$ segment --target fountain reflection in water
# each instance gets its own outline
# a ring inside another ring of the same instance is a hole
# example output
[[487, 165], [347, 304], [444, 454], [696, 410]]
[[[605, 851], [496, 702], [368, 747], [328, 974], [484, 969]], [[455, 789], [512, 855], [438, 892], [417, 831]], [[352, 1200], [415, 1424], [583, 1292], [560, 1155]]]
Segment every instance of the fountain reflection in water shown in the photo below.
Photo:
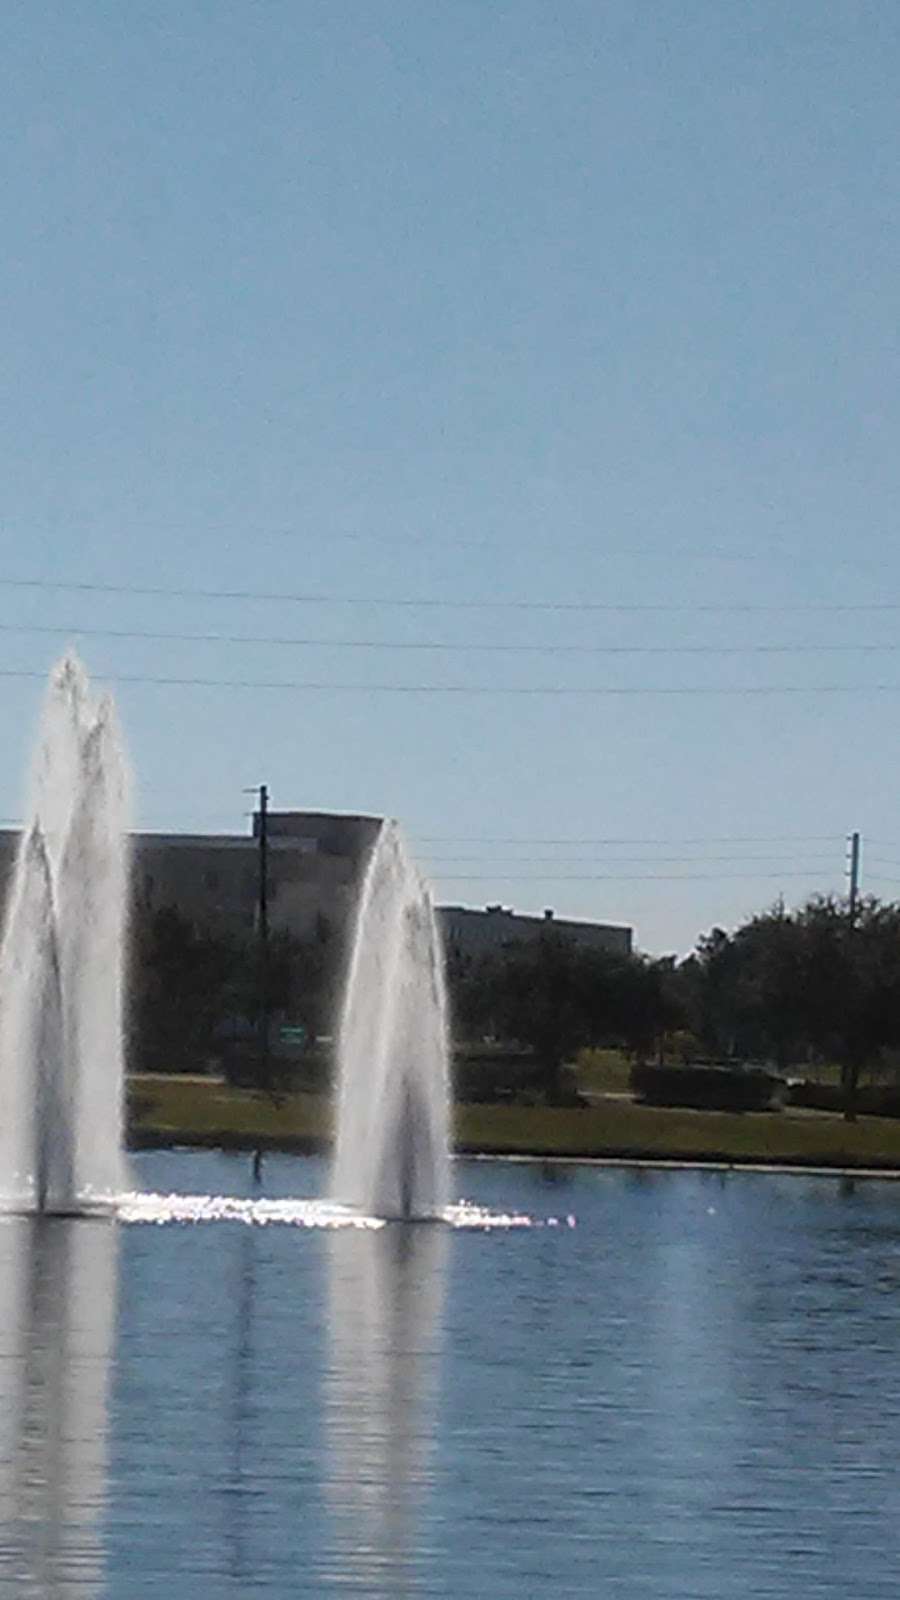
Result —
[[322, 1587], [335, 1582], [378, 1600], [395, 1600], [419, 1592], [428, 1557], [428, 1520], [435, 1475], [433, 1456], [436, 1406], [442, 1346], [444, 1285], [450, 1231], [442, 1228], [411, 1228], [391, 1224], [373, 1234], [348, 1229], [329, 1235], [328, 1341], [324, 1388], [325, 1419], [328, 1442], [327, 1490], [331, 1509], [331, 1535]]
[[333, 1184], [334, 1199], [380, 1218], [426, 1218], [441, 1215], [449, 1197], [448, 1119], [449, 1093], [447, 1006], [441, 939], [428, 887], [410, 858], [396, 823], [386, 820], [381, 829], [365, 876], [357, 919], [338, 1046], [339, 1091], [337, 1145]]
[[102, 1518], [106, 1501], [108, 1385], [116, 1306], [118, 1228], [80, 1218], [0, 1218], [0, 1301], [4, 1308], [0, 1354], [0, 1592], [41, 1595], [42, 1600], [88, 1600], [100, 1594], [103, 1584]]
[[10, 891], [0, 954], [0, 1194], [7, 1205], [42, 1211], [71, 1211], [122, 1189], [122, 984], [127, 892], [128, 773], [111, 700], [93, 698], [81, 663], [70, 654], [51, 673], [32, 771], [27, 816]]

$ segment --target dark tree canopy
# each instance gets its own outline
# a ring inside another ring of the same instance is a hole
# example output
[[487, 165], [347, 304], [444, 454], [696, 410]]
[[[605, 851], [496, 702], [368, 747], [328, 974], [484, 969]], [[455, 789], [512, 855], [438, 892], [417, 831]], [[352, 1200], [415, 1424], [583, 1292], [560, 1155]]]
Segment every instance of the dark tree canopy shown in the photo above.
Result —
[[718, 928], [699, 942], [697, 952], [679, 969], [688, 1024], [705, 1048], [719, 1055], [767, 1058], [783, 1069], [797, 1062], [828, 1062], [840, 1065], [849, 1113], [862, 1071], [876, 1071], [900, 1044], [900, 907], [868, 899], [859, 905], [852, 919], [846, 902], [827, 895], [814, 898], [792, 913], [780, 905], [754, 917], [729, 936]]
[[683, 962], [619, 955], [577, 946], [550, 929], [533, 944], [514, 946], [479, 962], [453, 961], [450, 976], [457, 1035], [464, 1037], [491, 1034], [529, 1048], [540, 1064], [546, 1097], [556, 1099], [562, 1091], [562, 1066], [584, 1045], [619, 1045], [639, 1060], [650, 1055], [765, 1061], [784, 1072], [796, 1065], [835, 1064], [840, 1066], [848, 1115], [862, 1074], [880, 1072], [900, 1049], [900, 906], [864, 899], [851, 915], [846, 901], [818, 896], [793, 912], [780, 903], [754, 916], [730, 934], [717, 926], [699, 940], [695, 952]]
[[[230, 1022], [254, 1027], [259, 1016], [263, 991], [258, 942], [253, 938], [231, 938], [202, 931], [172, 907], [138, 912], [131, 933], [131, 1062], [150, 1070], [185, 1071], [201, 1069], [221, 1046], [222, 1029]], [[280, 930], [269, 936], [265, 989], [269, 1014], [281, 1013], [304, 1025], [310, 1037], [331, 1027], [343, 951], [323, 918], [310, 939], [301, 941]]]
[[680, 1009], [671, 989], [673, 963], [621, 955], [579, 945], [550, 929], [534, 942], [513, 945], [498, 954], [473, 963], [454, 958], [449, 973], [456, 1036], [492, 1035], [532, 1050], [539, 1066], [544, 1092], [550, 1103], [564, 1098], [563, 1067], [585, 1044], [616, 1043], [638, 1054], [653, 1048], [661, 1032], [680, 1018]]
[[[578, 944], [550, 926], [534, 942], [518, 944], [475, 960], [452, 951], [447, 967], [456, 1041], [492, 1038], [532, 1053], [546, 1099], [557, 1102], [567, 1095], [564, 1067], [583, 1046], [618, 1046], [640, 1061], [652, 1055], [766, 1061], [783, 1070], [823, 1062], [840, 1066], [849, 1115], [862, 1074], [883, 1071], [900, 1052], [900, 906], [867, 899], [853, 909], [835, 897], [815, 897], [793, 912], [780, 903], [752, 917], [732, 933], [715, 926], [684, 962], [617, 953]], [[132, 1061], [162, 1070], [190, 1070], [210, 1059], [225, 1019], [243, 1018], [252, 1026], [258, 1014], [262, 989], [257, 942], [201, 933], [174, 909], [138, 912], [133, 931], [132, 992]], [[304, 1025], [309, 1035], [333, 1031], [344, 954], [341, 942], [322, 918], [311, 938], [301, 941], [279, 932], [270, 939], [266, 986], [268, 1008]]]

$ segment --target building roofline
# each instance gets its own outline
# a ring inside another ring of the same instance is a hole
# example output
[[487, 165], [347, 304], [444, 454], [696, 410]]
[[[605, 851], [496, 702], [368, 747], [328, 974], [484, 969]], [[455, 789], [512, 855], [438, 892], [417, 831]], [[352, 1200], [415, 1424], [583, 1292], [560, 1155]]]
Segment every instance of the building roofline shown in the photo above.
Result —
[[326, 822], [360, 822], [381, 825], [385, 820], [381, 815], [352, 812], [300, 810], [282, 809], [271, 807], [267, 810], [268, 819], [294, 817]]
[[455, 913], [486, 918], [493, 916], [499, 921], [510, 919], [518, 923], [527, 922], [543, 927], [595, 928], [600, 927], [628, 932], [633, 931], [632, 925], [573, 918], [555, 914], [551, 918], [539, 913], [519, 912], [511, 908], [468, 906], [456, 904], [440, 904], [435, 908], [440, 912]]
[[[221, 846], [230, 847], [243, 846], [258, 850], [258, 838], [251, 833], [192, 833], [131, 829], [128, 833], [129, 840], [136, 844], [176, 846]], [[286, 817], [308, 818], [311, 823], [336, 821], [380, 825], [383, 819], [365, 814], [328, 812], [271, 811], [268, 816], [270, 821]], [[301, 845], [306, 841], [303, 834], [277, 833], [270, 836], [269, 843], [277, 848], [289, 848], [293, 845]], [[25, 825], [17, 827], [0, 827], [0, 840], [18, 841]]]

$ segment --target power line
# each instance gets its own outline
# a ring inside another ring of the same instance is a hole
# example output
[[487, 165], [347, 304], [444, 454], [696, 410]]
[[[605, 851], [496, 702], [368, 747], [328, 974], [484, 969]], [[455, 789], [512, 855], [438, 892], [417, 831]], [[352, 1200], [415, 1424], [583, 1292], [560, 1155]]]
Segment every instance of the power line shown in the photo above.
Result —
[[[819, 836], [716, 836], [656, 839], [652, 838], [550, 839], [529, 839], [519, 836], [474, 839], [451, 836], [418, 836], [417, 843], [439, 842], [511, 845], [615, 846], [688, 844], [749, 843], [834, 843], [841, 840], [841, 834]], [[720, 857], [617, 857], [618, 861], [631, 861], [722, 860], [773, 860], [782, 857], [729, 855]], [[449, 857], [427, 856], [429, 862], [466, 861], [497, 861], [499, 865], [515, 864], [517, 858], [485, 857]], [[199, 822], [216, 823], [221, 827], [234, 820], [223, 813], [206, 813], [202, 816], [192, 815], [192, 826]], [[558, 862], [562, 866], [580, 863], [579, 858], [562, 857], [528, 858], [524, 861]], [[24, 820], [19, 816], [0, 817], [0, 826], [21, 827]], [[145, 820], [141, 820], [137, 832], [169, 832], [173, 830], [155, 827]], [[830, 852], [816, 855], [816, 859], [829, 860], [833, 857]], [[252, 842], [251, 834], [246, 834], [248, 841]]]
[[721, 655], [859, 654], [900, 653], [900, 643], [779, 644], [723, 645], [714, 644], [638, 645], [610, 645], [481, 641], [468, 643], [435, 641], [384, 640], [186, 632], [48, 625], [0, 624], [0, 633], [155, 642], [197, 643], [370, 651], [405, 651], [461, 654], [486, 653], [592, 656]]
[[[641, 863], [653, 865], [664, 863], [702, 864], [712, 861], [734, 862], [739, 861], [769, 863], [785, 860], [797, 863], [795, 855], [730, 855], [718, 856], [618, 856], [610, 858], [606, 865]], [[516, 865], [519, 858], [499, 858], [495, 856], [465, 856], [426, 856], [429, 865], [443, 864], [494, 863], [501, 867]], [[522, 857], [522, 862], [531, 865], [555, 865], [561, 867], [598, 864], [594, 857]], [[812, 862], [833, 861], [833, 852], [812, 855]], [[810, 870], [819, 870], [817, 865]]]
[[557, 612], [684, 614], [749, 613], [758, 614], [789, 613], [890, 613], [900, 611], [900, 601], [819, 603], [801, 602], [759, 603], [651, 603], [493, 599], [460, 600], [445, 598], [366, 596], [244, 590], [213, 590], [67, 581], [63, 580], [0, 578], [0, 588], [135, 596], [147, 598], [190, 599], [217, 601], [253, 601], [311, 605], [359, 606], [459, 610], [503, 610]]
[[[612, 866], [622, 863], [645, 863], [652, 866], [658, 863], [696, 863], [700, 865], [710, 861], [743, 861], [764, 863], [782, 859], [795, 861], [794, 855], [785, 857], [766, 855], [737, 855], [687, 857], [677, 856], [648, 857], [642, 856], [613, 857], [608, 864]], [[499, 866], [504, 867], [516, 864], [516, 858], [505, 858], [474, 856], [425, 856], [429, 866], [448, 863], [471, 863], [496, 861]], [[547, 857], [523, 857], [523, 864], [557, 864], [561, 867], [568, 867], [573, 865], [592, 864], [593, 858], [565, 857], [561, 858]], [[809, 868], [810, 873], [819, 870], [818, 862], [831, 860], [833, 855], [829, 852], [814, 855]], [[20, 828], [24, 825], [21, 817], [0, 817], [0, 826]], [[173, 830], [156, 828], [142, 821], [136, 830], [139, 833], [170, 832]], [[472, 876], [472, 881], [494, 878], [495, 874], [490, 872]], [[224, 823], [224, 817], [207, 815], [206, 820]], [[556, 881], [560, 874], [538, 875], [538, 879], [546, 878]], [[442, 879], [449, 877], [456, 879], [459, 875], [441, 874]], [[252, 835], [246, 834], [246, 843], [253, 844]], [[570, 881], [581, 881], [582, 875], [577, 874]], [[761, 874], [761, 876], [782, 876], [786, 874], [774, 873], [776, 874]], [[518, 840], [514, 841], [500, 841], [521, 843], [525, 841]], [[201, 819], [192, 818], [194, 824]], [[176, 832], [183, 832], [185, 829], [177, 829]], [[245, 838], [242, 833], [236, 837]], [[521, 875], [528, 878], [531, 874]], [[568, 875], [563, 875], [568, 882]], [[757, 874], [746, 874], [752, 877]], [[890, 864], [900, 865], [900, 862]], [[569, 843], [573, 841], [563, 841]], [[610, 841], [615, 843], [620, 841]], [[651, 843], [655, 841], [645, 841]]]
[[[603, 685], [531, 685], [395, 683], [345, 683], [293, 680], [263, 680], [144, 675], [98, 672], [97, 677], [118, 684], [160, 687], [242, 689], [258, 691], [284, 691], [325, 694], [396, 694], [405, 695], [610, 698], [627, 697], [757, 697], [821, 695], [900, 694], [900, 684], [847, 684], [734, 686], [714, 684], [680, 686], [666, 685], [621, 686]], [[45, 671], [0, 669], [0, 679], [46, 679]]]
[[805, 845], [831, 845], [845, 836], [841, 834], [713, 834], [663, 838], [526, 838], [521, 835], [501, 835], [495, 838], [477, 837], [460, 834], [417, 834], [419, 845]]
[[436, 880], [441, 883], [454, 882], [487, 883], [508, 882], [512, 883], [527, 882], [561, 883], [566, 882], [658, 882], [717, 881], [739, 879], [754, 881], [766, 879], [782, 880], [801, 878], [807, 880], [816, 875], [819, 869], [812, 869], [808, 872], [796, 871], [753, 873], [739, 872], [733, 873], [665, 874], [499, 874], [495, 873], [473, 874], [435, 874]]

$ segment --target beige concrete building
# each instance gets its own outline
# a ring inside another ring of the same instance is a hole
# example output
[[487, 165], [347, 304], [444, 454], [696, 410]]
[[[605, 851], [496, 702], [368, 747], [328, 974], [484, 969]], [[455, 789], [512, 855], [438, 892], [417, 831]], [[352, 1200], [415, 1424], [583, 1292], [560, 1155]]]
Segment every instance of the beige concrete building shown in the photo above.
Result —
[[[269, 814], [267, 876], [270, 929], [287, 931], [304, 940], [325, 928], [342, 935], [354, 908], [368, 855], [381, 823], [379, 818], [332, 814], [295, 812]], [[149, 909], [173, 906], [200, 926], [232, 932], [251, 932], [256, 923], [259, 891], [258, 819], [254, 819], [254, 836], [136, 835], [133, 880], [136, 900]]]
[[[369, 853], [382, 822], [379, 817], [298, 811], [268, 813], [268, 890], [270, 927], [306, 940], [325, 930], [343, 937], [354, 910]], [[259, 890], [258, 817], [251, 835], [134, 834], [132, 885], [135, 904], [149, 910], [174, 907], [199, 927], [210, 931], [249, 935], [256, 925]], [[521, 915], [499, 905], [479, 909], [454, 906], [438, 908], [448, 950], [474, 956], [538, 937], [550, 922], [559, 933], [581, 944], [627, 954], [632, 944], [631, 928], [555, 918], [549, 910], [541, 917]], [[14, 830], [0, 830], [0, 892], [5, 893], [20, 835]]]
[[[342, 932], [354, 907], [369, 850], [381, 824], [379, 818], [302, 812], [268, 815], [268, 895], [271, 930], [286, 930], [303, 939], [313, 936], [325, 922], [331, 931]], [[256, 924], [259, 893], [259, 840], [252, 835], [133, 834], [132, 889], [134, 904], [149, 910], [173, 907], [201, 928], [230, 934], [251, 933]], [[13, 868], [19, 837], [18, 831], [0, 829], [0, 892], [4, 897]]]
[[521, 914], [500, 905], [491, 905], [482, 910], [458, 906], [440, 907], [440, 914], [447, 953], [475, 956], [499, 952], [516, 944], [532, 942], [551, 929], [564, 938], [578, 945], [628, 956], [632, 949], [632, 929], [627, 926], [602, 924], [558, 918], [549, 907], [541, 916]]

